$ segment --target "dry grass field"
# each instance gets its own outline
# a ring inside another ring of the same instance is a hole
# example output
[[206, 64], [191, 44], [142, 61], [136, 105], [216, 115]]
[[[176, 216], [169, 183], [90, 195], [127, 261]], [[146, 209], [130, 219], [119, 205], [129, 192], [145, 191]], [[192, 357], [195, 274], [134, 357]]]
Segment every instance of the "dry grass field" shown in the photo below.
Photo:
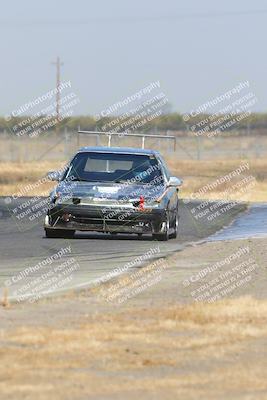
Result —
[[135, 399], [139, 397], [147, 399], [230, 399], [266, 399], [267, 387], [267, 302], [246, 297], [233, 300], [226, 300], [213, 304], [200, 304], [164, 306], [157, 308], [146, 307], [117, 309], [107, 314], [89, 313], [80, 323], [63, 327], [23, 327], [10, 331], [1, 331], [1, 342], [5, 347], [0, 350], [1, 359], [0, 368], [0, 388], [1, 398], [13, 400], [24, 399], [82, 399], [86, 398], [103, 399]]
[[[267, 162], [265, 159], [235, 160], [210, 160], [206, 161], [190, 160], [183, 160], [177, 161], [177, 159], [172, 157], [167, 157], [168, 163], [171, 170], [174, 175], [182, 177], [184, 181], [182, 188], [182, 197], [190, 197], [194, 198], [198, 191], [206, 185], [211, 184], [217, 179], [226, 175], [234, 171], [243, 164], [248, 163], [248, 169], [238, 176], [230, 180], [230, 182], [218, 185], [215, 190], [207, 190], [201, 198], [208, 199], [219, 199], [223, 197], [226, 190], [229, 190], [229, 198], [233, 200], [259, 202], [267, 200]], [[250, 187], [246, 184], [240, 185], [239, 189], [234, 190], [242, 180], [250, 175], [255, 179], [255, 184]]]
[[[215, 161], [181, 160], [169, 156], [167, 159], [170, 168], [174, 174], [182, 178], [184, 182], [181, 192], [181, 198], [193, 197], [197, 191], [207, 184], [214, 182], [216, 179], [228, 174], [246, 162], [248, 162], [249, 168], [241, 175], [227, 183], [221, 184], [214, 189], [206, 191], [201, 198], [206, 199], [221, 199], [225, 190], [230, 189], [230, 199], [250, 201], [266, 201], [267, 185], [267, 162], [265, 159], [241, 160], [219, 160]], [[44, 178], [47, 172], [64, 166], [64, 161], [33, 161], [31, 162], [15, 163], [11, 162], [5, 163], [0, 163], [0, 195], [4, 196], [18, 193], [25, 188], [26, 185], [38, 183], [40, 179]], [[47, 195], [55, 183], [47, 181], [25, 192], [25, 196], [40, 195]], [[245, 192], [240, 194], [237, 190], [231, 190], [231, 188], [245, 177], [252, 175], [255, 179], [255, 185], [247, 190], [245, 185]]]
[[[16, 162], [0, 163], [0, 195], [3, 196], [22, 193], [26, 196], [42, 195], [46, 196], [55, 183], [47, 180], [44, 183], [39, 181], [46, 176], [47, 172], [61, 168], [65, 164], [62, 162], [40, 161], [38, 162]], [[37, 187], [27, 189], [26, 186], [30, 184], [35, 185]]]

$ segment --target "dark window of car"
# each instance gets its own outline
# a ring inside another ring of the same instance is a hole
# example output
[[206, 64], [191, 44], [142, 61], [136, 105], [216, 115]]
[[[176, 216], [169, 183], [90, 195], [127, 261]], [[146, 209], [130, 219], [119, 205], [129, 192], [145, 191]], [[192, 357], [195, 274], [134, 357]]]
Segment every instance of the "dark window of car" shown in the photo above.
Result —
[[94, 182], [105, 181], [105, 182], [134, 183], [149, 183], [153, 181], [157, 184], [161, 183], [163, 179], [161, 167], [156, 157], [147, 155], [125, 154], [117, 153], [80, 152], [76, 155], [70, 164], [69, 168], [63, 177], [63, 180], [67, 178], [73, 180], [77, 180]]

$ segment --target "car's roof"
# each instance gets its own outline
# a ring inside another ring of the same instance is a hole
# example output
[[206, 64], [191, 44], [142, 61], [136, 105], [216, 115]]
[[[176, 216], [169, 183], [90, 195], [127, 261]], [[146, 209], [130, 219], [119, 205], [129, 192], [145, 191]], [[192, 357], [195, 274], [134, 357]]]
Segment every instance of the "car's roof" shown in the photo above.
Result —
[[153, 155], [158, 155], [159, 153], [158, 151], [149, 149], [132, 148], [128, 147], [114, 147], [98, 146], [90, 147], [92, 146], [87, 146], [79, 149], [78, 152], [93, 152], [110, 153], [114, 153], [118, 154], [119, 153], [124, 154]]

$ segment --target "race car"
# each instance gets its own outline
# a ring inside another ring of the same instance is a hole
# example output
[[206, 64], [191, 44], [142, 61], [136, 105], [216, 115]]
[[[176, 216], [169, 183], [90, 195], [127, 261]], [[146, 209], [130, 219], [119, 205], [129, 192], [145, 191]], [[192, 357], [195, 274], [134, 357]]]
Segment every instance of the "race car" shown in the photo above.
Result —
[[51, 238], [61, 237], [66, 238], [72, 238], [76, 231], [91, 231], [115, 234], [121, 233], [136, 234], [140, 237], [145, 234], [152, 234], [154, 239], [162, 241], [177, 237], [179, 220], [178, 207], [178, 193], [179, 187], [182, 183], [181, 179], [171, 176], [164, 160], [158, 151], [146, 149], [106, 147], [82, 147], [75, 155], [63, 171], [54, 171], [47, 174], [49, 179], [58, 181], [58, 185], [50, 193], [49, 205], [44, 224], [45, 233], [46, 237]]

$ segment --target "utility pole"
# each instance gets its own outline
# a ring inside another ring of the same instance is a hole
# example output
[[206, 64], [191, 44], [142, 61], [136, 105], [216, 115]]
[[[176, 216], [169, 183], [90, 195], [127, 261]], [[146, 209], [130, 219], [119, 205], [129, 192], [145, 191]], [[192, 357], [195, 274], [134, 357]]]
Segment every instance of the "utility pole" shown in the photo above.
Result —
[[60, 68], [63, 64], [64, 63], [60, 61], [60, 57], [58, 55], [56, 62], [52, 62], [53, 65], [56, 65], [56, 90], [57, 88], [56, 97], [56, 114], [57, 126], [60, 121], [60, 83]]

